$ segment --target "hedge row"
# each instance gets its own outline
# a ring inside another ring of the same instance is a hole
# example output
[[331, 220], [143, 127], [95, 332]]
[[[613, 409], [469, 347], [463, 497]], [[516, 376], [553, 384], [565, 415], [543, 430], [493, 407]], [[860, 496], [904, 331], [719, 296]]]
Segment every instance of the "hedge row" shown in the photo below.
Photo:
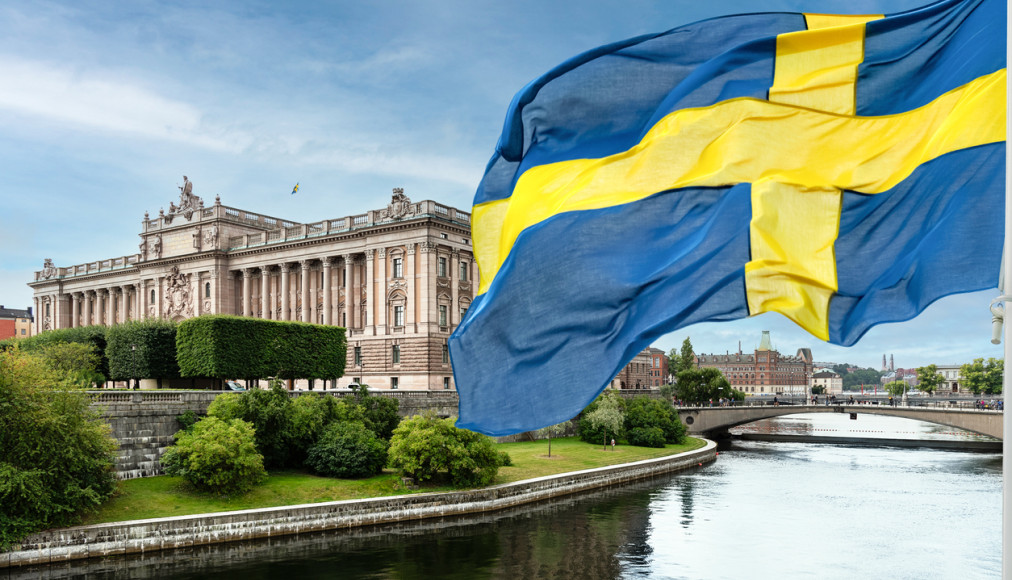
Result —
[[176, 334], [176, 357], [182, 377], [196, 377], [257, 379], [271, 376], [283, 379], [333, 379], [343, 376], [346, 354], [345, 328], [317, 325], [299, 322], [286, 322], [222, 315], [213, 315], [187, 319], [179, 324]]
[[110, 374], [109, 378], [113, 380], [122, 380], [138, 378], [154, 378], [167, 379], [180, 377], [179, 369], [176, 359], [176, 340], [177, 324], [171, 321], [162, 319], [147, 319], [138, 321], [130, 321], [109, 327], [106, 334]]

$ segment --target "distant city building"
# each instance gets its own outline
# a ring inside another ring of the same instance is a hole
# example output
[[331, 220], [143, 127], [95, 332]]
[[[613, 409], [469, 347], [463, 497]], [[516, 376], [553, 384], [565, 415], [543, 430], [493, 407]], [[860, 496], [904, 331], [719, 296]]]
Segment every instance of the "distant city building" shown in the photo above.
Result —
[[812, 374], [811, 387], [823, 387], [825, 394], [834, 395], [842, 394], [843, 390], [843, 377], [832, 371], [823, 370]]
[[810, 348], [800, 348], [795, 356], [786, 356], [773, 349], [769, 331], [763, 331], [759, 347], [753, 353], [745, 354], [739, 349], [738, 353], [716, 354], [701, 354], [696, 357], [697, 366], [701, 368], [711, 367], [720, 370], [732, 387], [748, 394], [806, 394], [813, 371], [813, 357]]
[[0, 340], [12, 338], [26, 338], [33, 335], [33, 316], [32, 307], [23, 310], [6, 308], [0, 304]]
[[413, 202], [397, 187], [388, 206], [365, 213], [302, 224], [223, 205], [218, 198], [206, 208], [185, 177], [178, 204], [152, 218], [145, 214], [139, 235], [139, 252], [70, 266], [57, 266], [49, 258], [28, 285], [34, 289], [36, 332], [96, 324], [107, 325], [145, 318], [162, 318], [177, 321], [205, 314], [225, 314], [286, 321], [295, 320], [346, 327], [348, 343], [345, 375], [337, 384], [364, 383], [379, 389], [455, 389], [446, 341], [470, 305], [478, 285], [478, 273], [471, 246], [470, 214], [432, 201]]
[[938, 393], [959, 393], [964, 392], [961, 386], [961, 365], [936, 365], [938, 371], [944, 378], [944, 383], [938, 387]]
[[648, 347], [635, 356], [616, 376], [611, 383], [611, 387], [622, 389], [637, 389], [658, 387], [664, 384], [667, 373], [667, 358], [663, 350]]

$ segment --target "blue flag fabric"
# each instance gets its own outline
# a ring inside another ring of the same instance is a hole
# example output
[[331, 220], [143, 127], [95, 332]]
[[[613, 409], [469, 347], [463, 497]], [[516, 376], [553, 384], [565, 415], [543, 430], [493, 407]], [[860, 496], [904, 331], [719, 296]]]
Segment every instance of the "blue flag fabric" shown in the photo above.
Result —
[[495, 436], [557, 424], [578, 414], [636, 354], [662, 335], [696, 322], [730, 320], [766, 312], [782, 313], [822, 340], [851, 346], [874, 324], [910, 319], [941, 296], [996, 286], [1003, 235], [1005, 130], [1005, 2], [997, 0], [947, 0], [897, 15], [754, 14], [718, 18], [601, 47], [567, 61], [521, 90], [512, 101], [500, 140], [475, 197], [471, 228], [482, 280], [476, 298], [449, 342], [460, 403], [460, 426]]

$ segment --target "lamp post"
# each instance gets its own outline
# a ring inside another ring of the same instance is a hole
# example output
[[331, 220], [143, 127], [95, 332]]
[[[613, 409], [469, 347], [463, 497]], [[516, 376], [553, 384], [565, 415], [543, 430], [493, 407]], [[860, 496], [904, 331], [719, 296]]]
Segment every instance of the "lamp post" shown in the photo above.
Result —
[[131, 344], [131, 349], [132, 353], [131, 358], [131, 377], [134, 382], [133, 388], [138, 391], [139, 387], [136, 366], [136, 351], [137, 349], [136, 344]]

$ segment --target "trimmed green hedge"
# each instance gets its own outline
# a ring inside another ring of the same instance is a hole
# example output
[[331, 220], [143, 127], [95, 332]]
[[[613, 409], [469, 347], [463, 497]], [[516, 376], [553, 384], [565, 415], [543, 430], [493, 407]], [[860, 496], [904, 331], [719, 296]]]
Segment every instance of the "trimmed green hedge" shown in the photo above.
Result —
[[259, 379], [269, 377], [284, 379], [336, 379], [344, 374], [346, 347], [345, 328], [296, 322], [288, 322], [222, 315], [212, 315], [186, 319], [179, 324], [176, 335], [176, 355], [181, 375], [185, 377], [195, 377]]
[[110, 364], [106, 352], [107, 342], [106, 337], [107, 327], [98, 325], [52, 330], [47, 331], [31, 337], [11, 339], [0, 341], [0, 350], [6, 350], [16, 342], [22, 351], [31, 352], [48, 345], [59, 343], [81, 343], [93, 345], [100, 359], [97, 371], [107, 379], [110, 375]]
[[181, 377], [176, 359], [176, 323], [163, 319], [147, 319], [140, 321], [130, 321], [108, 328], [106, 333], [107, 343], [106, 351], [109, 362], [110, 379], [123, 380], [135, 378], [155, 378], [168, 379]]

